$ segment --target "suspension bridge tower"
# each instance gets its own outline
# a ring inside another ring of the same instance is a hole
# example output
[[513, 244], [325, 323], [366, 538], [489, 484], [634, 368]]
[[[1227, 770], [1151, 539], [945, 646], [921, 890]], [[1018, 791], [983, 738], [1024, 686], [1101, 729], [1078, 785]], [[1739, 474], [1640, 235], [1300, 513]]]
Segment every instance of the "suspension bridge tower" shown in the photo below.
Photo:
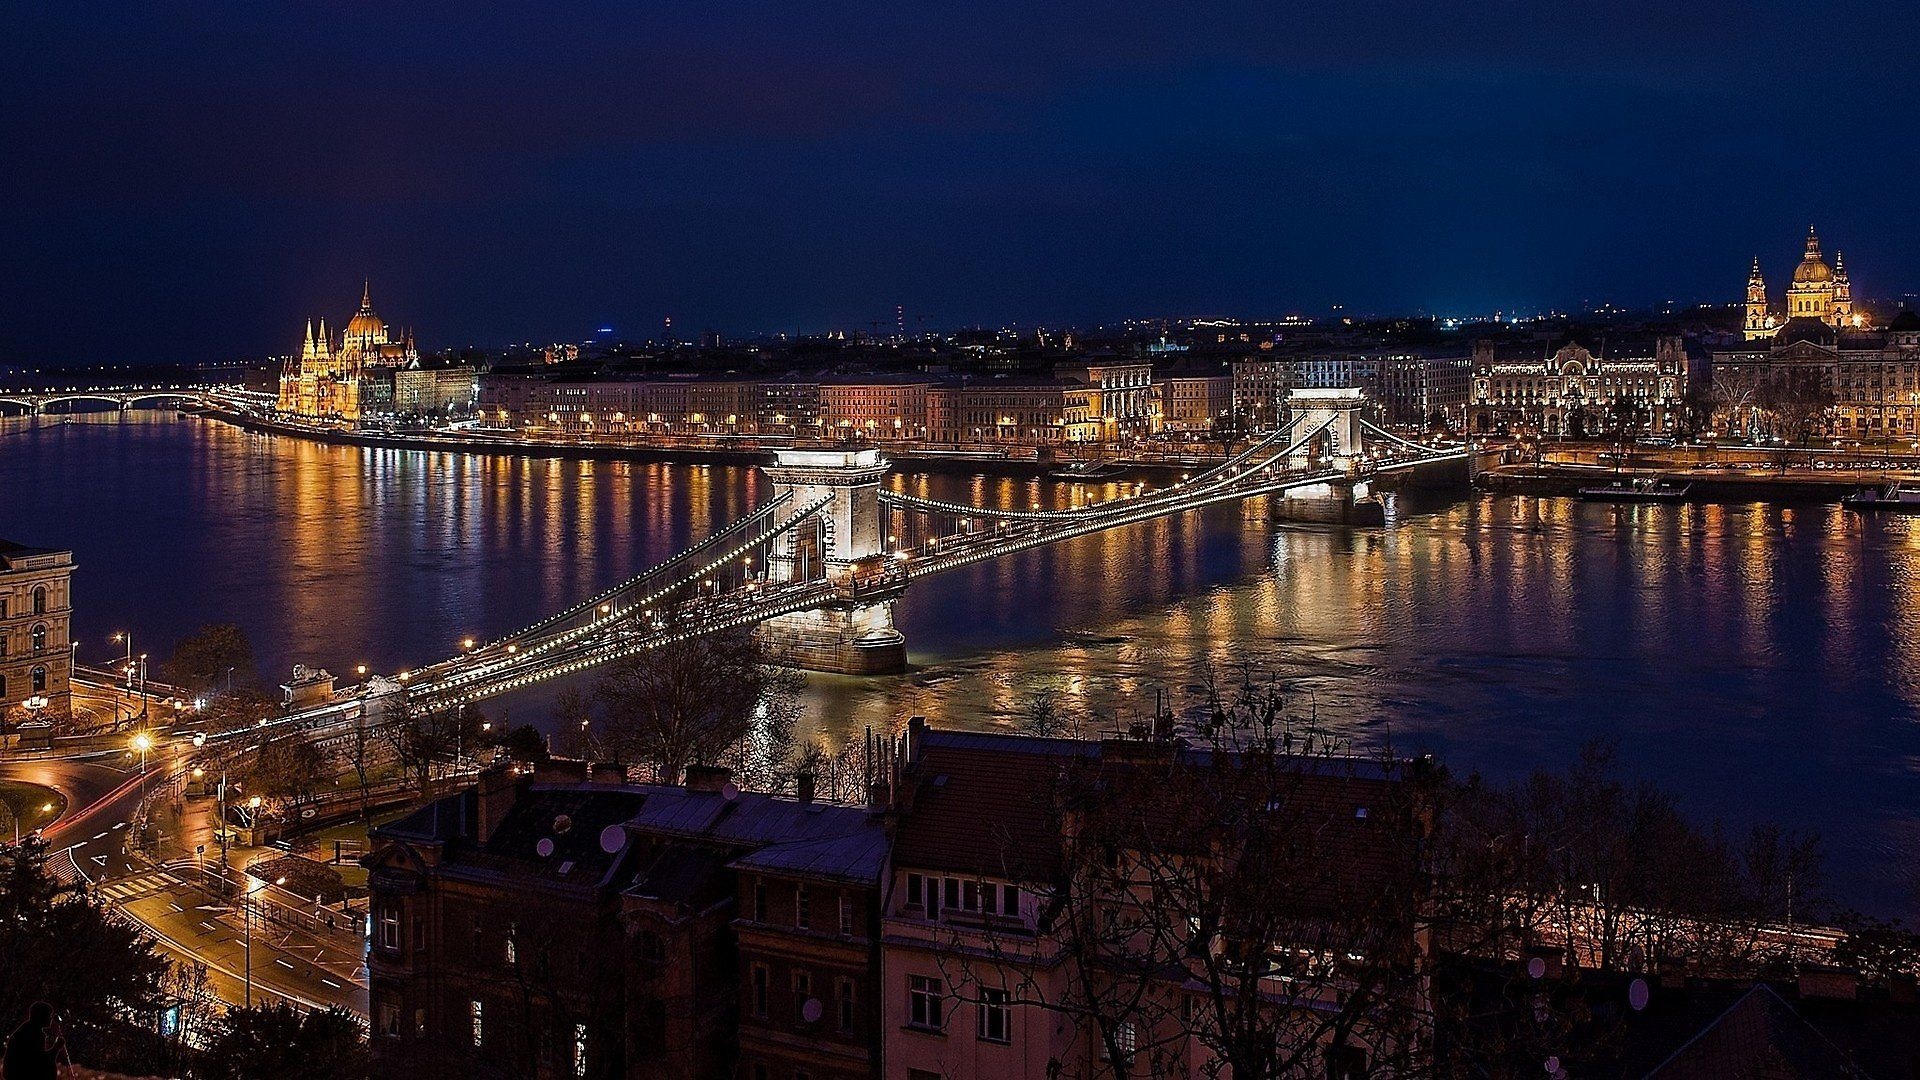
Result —
[[1282, 519], [1340, 524], [1367, 525], [1385, 524], [1383, 507], [1372, 495], [1370, 482], [1355, 477], [1368, 453], [1364, 440], [1363, 409], [1368, 402], [1359, 388], [1330, 388], [1322, 389], [1294, 389], [1288, 393], [1289, 429], [1296, 437], [1317, 431], [1289, 456], [1289, 464], [1296, 468], [1329, 468], [1347, 474], [1343, 477], [1331, 477], [1326, 483], [1290, 489], [1273, 502], [1275, 514]]
[[1328, 464], [1350, 470], [1365, 451], [1360, 413], [1366, 402], [1363, 391], [1357, 388], [1333, 388], [1329, 389], [1294, 389], [1288, 393], [1289, 429], [1302, 433], [1325, 427], [1322, 434], [1308, 441], [1293, 457], [1295, 465]]
[[800, 668], [846, 674], [888, 674], [906, 670], [904, 639], [892, 622], [892, 600], [904, 587], [904, 579], [892, 571], [883, 548], [879, 485], [890, 466], [876, 449], [778, 449], [774, 464], [763, 467], [777, 494], [791, 493], [790, 507], [818, 507], [782, 536], [775, 551], [768, 555], [768, 582], [793, 586], [815, 581], [833, 587], [838, 597], [820, 608], [775, 616], [761, 624], [759, 632], [782, 662]]

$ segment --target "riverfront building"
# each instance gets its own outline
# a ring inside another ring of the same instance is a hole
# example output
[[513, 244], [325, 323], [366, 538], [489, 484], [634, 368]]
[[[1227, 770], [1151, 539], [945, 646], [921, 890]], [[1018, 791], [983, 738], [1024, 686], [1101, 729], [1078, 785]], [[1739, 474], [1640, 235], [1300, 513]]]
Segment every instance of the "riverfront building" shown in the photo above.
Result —
[[1714, 398], [1735, 430], [1748, 434], [1766, 433], [1767, 411], [1759, 407], [1762, 398], [1786, 388], [1795, 393], [1809, 393], [1827, 409], [1817, 432], [1852, 441], [1920, 441], [1920, 315], [1904, 310], [1880, 327], [1853, 302], [1850, 281], [1838, 251], [1831, 267], [1823, 260], [1818, 237], [1810, 228], [1801, 262], [1796, 266], [1782, 308], [1771, 305], [1757, 258], [1749, 275], [1742, 345], [1712, 351]]
[[1671, 433], [1678, 420], [1688, 391], [1690, 356], [1683, 339], [1676, 335], [1645, 337], [1596, 334], [1575, 334], [1555, 340], [1507, 342], [1479, 341], [1474, 348], [1470, 430], [1556, 437], [1597, 437], [1624, 424], [1643, 434]]
[[1465, 351], [1425, 352], [1403, 349], [1371, 351], [1312, 351], [1290, 356], [1263, 357], [1240, 360], [1233, 364], [1233, 410], [1238, 420], [1252, 430], [1266, 430], [1286, 420], [1286, 397], [1292, 389], [1361, 389], [1377, 411], [1376, 419], [1391, 425], [1424, 429], [1438, 424], [1457, 425], [1466, 421], [1471, 362]]
[[368, 282], [359, 308], [337, 340], [331, 336], [325, 320], [309, 321], [300, 354], [285, 363], [279, 380], [278, 409], [283, 415], [308, 420], [356, 423], [363, 419], [393, 414], [395, 403], [395, 372], [408, 367], [419, 368], [419, 355], [410, 332], [394, 339], [385, 323], [372, 309]]
[[71, 630], [73, 557], [70, 551], [36, 548], [0, 539], [0, 718], [11, 732], [22, 722], [41, 719], [52, 720], [68, 717], [71, 710]]

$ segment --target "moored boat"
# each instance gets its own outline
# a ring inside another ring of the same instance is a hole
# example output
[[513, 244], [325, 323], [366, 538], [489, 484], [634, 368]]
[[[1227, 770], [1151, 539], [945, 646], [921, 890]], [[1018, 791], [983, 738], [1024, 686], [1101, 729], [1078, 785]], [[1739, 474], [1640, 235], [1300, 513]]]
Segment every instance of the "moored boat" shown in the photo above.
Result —
[[1859, 511], [1889, 511], [1899, 513], [1920, 513], [1920, 491], [1908, 489], [1896, 481], [1880, 487], [1863, 489], [1842, 497], [1842, 505], [1849, 509]]
[[1583, 487], [1578, 490], [1579, 498], [1590, 501], [1640, 502], [1645, 503], [1676, 503], [1686, 501], [1692, 485], [1687, 483], [1674, 484], [1657, 477], [1637, 477], [1629, 480], [1619, 480], [1607, 485]]
[[1081, 461], [1050, 471], [1047, 475], [1053, 479], [1086, 481], [1108, 479], [1118, 476], [1126, 471], [1125, 467], [1117, 463], [1098, 461]]

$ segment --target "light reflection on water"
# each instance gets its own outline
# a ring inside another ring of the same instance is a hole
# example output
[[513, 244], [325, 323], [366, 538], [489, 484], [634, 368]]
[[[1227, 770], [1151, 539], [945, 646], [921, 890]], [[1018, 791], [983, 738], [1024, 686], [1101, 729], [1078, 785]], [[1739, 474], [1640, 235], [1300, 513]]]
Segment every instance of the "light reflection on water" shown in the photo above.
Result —
[[[1360, 739], [1438, 753], [1452, 766], [1503, 775], [1567, 763], [1587, 738], [1617, 737], [1629, 770], [1682, 791], [1694, 810], [1743, 822], [1766, 817], [1824, 833], [1838, 889], [1881, 912], [1915, 911], [1910, 870], [1920, 859], [1920, 684], [1920, 534], [1907, 518], [1861, 518], [1824, 505], [1605, 506], [1550, 499], [1484, 497], [1436, 506], [1409, 503], [1386, 531], [1274, 526], [1261, 503], [1224, 507], [1088, 537], [917, 584], [896, 610], [917, 670], [892, 679], [813, 678], [813, 723], [827, 738], [895, 726], [913, 712], [958, 725], [1006, 725], [1043, 688], [1074, 709], [1107, 715], [1160, 692], [1181, 704], [1202, 667], [1252, 662], [1291, 685], [1293, 708]], [[390, 671], [449, 655], [460, 637], [502, 634], [667, 557], [769, 495], [754, 469], [465, 456], [319, 446], [156, 412], [55, 423], [0, 419], [0, 537], [75, 548], [82, 658], [105, 659], [111, 632], [131, 627], [140, 649], [163, 656], [173, 638], [207, 620], [237, 620], [257, 643], [263, 672], [276, 677], [298, 659], [349, 672], [357, 662]], [[914, 494], [1011, 506], [1062, 505], [1121, 493], [1020, 478], [920, 475], [894, 478]], [[518, 720], [542, 714], [549, 690], [498, 703]]]

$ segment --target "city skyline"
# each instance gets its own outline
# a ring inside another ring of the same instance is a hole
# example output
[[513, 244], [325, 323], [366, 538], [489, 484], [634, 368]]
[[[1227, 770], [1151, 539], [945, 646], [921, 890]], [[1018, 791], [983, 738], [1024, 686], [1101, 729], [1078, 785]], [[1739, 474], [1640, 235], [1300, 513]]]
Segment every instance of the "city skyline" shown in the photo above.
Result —
[[[904, 306], [914, 326], [1096, 323], [1168, 311], [1280, 316], [1292, 311], [1479, 312], [1738, 300], [1744, 270], [1817, 223], [1863, 280], [1892, 296], [1920, 277], [1904, 185], [1915, 151], [1872, 134], [1912, 96], [1911, 16], [1838, 7], [1729, 20], [1707, 3], [1582, 13], [1434, 12], [1391, 4], [1364, 18], [1225, 9], [1203, 24], [1170, 7], [990, 14], [960, 29], [915, 10], [848, 7], [784, 18], [733, 9], [675, 16], [607, 8], [562, 23], [503, 13], [451, 27], [431, 15], [211, 10], [185, 21], [131, 14], [79, 28], [55, 15], [25, 16], [16, 31], [29, 59], [4, 76], [15, 140], [36, 149], [2, 183], [18, 272], [0, 304], [0, 356], [12, 363], [55, 357], [193, 362], [286, 351], [286, 312], [332, 310], [342, 283], [374, 277], [392, 306], [447, 344], [570, 339], [607, 324], [644, 338], [669, 315], [688, 333], [860, 329]], [[1809, 70], [1803, 42], [1842, 37], [1850, 44], [1825, 70]]]

